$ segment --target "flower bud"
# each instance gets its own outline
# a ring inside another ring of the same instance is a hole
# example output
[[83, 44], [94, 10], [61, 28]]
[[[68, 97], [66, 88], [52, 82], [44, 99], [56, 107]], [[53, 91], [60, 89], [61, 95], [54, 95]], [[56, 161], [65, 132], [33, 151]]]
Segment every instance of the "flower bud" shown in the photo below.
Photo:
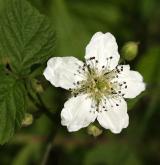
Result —
[[100, 129], [96, 126], [92, 124], [88, 126], [87, 131], [89, 135], [94, 135], [92, 136], [96, 137], [102, 134], [102, 130]]
[[122, 48], [122, 49], [121, 53], [124, 59], [128, 61], [131, 61], [132, 60], [137, 56], [138, 52], [138, 43], [137, 42], [129, 41], [131, 42], [127, 42]]
[[26, 113], [24, 119], [22, 121], [22, 126], [25, 127], [26, 127], [32, 124], [33, 122], [33, 118], [32, 114]]

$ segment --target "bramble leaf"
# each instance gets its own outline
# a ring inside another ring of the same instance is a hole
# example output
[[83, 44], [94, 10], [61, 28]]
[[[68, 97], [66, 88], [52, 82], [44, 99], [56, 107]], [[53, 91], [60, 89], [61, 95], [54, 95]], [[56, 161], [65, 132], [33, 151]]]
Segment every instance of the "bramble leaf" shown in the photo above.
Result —
[[9, 0], [9, 3], [7, 0], [6, 6], [1, 19], [0, 28], [0, 56], [4, 57], [5, 55], [9, 60], [12, 70], [20, 75], [24, 75], [29, 73], [32, 65], [35, 64], [40, 64], [44, 62], [53, 55], [54, 46], [55, 40], [55, 33], [52, 26], [49, 22], [44, 15], [41, 14], [25, 0]]
[[9, 140], [13, 135], [16, 129], [20, 127], [21, 126], [21, 122], [24, 116], [25, 110], [25, 90], [23, 85], [20, 81], [15, 79], [10, 76], [1, 74], [0, 85], [0, 144], [3, 144]]

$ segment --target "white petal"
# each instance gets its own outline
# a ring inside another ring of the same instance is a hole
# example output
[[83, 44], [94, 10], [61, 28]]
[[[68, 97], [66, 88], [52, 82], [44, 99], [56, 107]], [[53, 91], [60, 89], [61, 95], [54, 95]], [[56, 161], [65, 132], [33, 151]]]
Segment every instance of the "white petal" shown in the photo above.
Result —
[[64, 107], [61, 113], [61, 124], [68, 127], [68, 131], [73, 132], [71, 131], [76, 131], [84, 127], [87, 127], [90, 123], [94, 122], [97, 116], [97, 113], [95, 109], [93, 108], [92, 107], [93, 103], [91, 99], [86, 95], [78, 95], [80, 96], [70, 98], [64, 105]]
[[[114, 99], [107, 99], [106, 102], [101, 103], [100, 108], [100, 113], [98, 115], [97, 119], [102, 127], [107, 128], [105, 129], [109, 129], [114, 133], [120, 133], [122, 129], [127, 127], [129, 123], [129, 118], [127, 112], [127, 105], [124, 99], [122, 97], [120, 100]], [[118, 106], [116, 105], [117, 103], [118, 105]], [[105, 111], [106, 110], [108, 111]]]
[[[51, 84], [55, 86], [56, 87], [61, 87], [66, 89], [73, 88], [74, 86], [74, 82], [80, 81], [84, 78], [82, 74], [77, 73], [79, 66], [83, 66], [83, 62], [79, 61], [77, 58], [73, 57], [54, 57], [48, 60], [50, 61], [47, 62], [47, 66], [43, 74], [47, 80], [51, 82]], [[76, 76], [75, 74], [76, 72]]]
[[[98, 66], [96, 67], [100, 70], [105, 67], [108, 70], [112, 70], [117, 66], [120, 56], [118, 52], [118, 47], [115, 38], [111, 33], [107, 33], [103, 34], [102, 32], [98, 32], [94, 34], [91, 40], [87, 46], [86, 49], [85, 57], [87, 64], [91, 64], [93, 66]], [[98, 63], [96, 63], [96, 60], [98, 60]], [[88, 60], [91, 58], [93, 60]], [[95, 60], [92, 58], [95, 57]]]
[[[133, 98], [140, 94], [141, 92], [145, 90], [145, 83], [143, 82], [143, 78], [141, 74], [139, 72], [130, 70], [130, 69], [129, 65], [123, 65], [123, 71], [119, 74], [117, 79], [115, 80], [122, 84], [124, 85], [121, 87], [121, 91], [124, 95], [125, 98]], [[126, 82], [126, 84], [123, 84], [123, 82]]]

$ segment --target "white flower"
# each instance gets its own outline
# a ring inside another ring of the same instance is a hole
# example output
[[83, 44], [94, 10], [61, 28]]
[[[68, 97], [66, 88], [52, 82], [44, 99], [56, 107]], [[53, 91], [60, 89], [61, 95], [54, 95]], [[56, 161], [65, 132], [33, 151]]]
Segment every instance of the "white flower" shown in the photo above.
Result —
[[133, 98], [140, 94], [141, 92], [145, 90], [145, 85], [142, 77], [138, 72], [130, 70], [129, 65], [118, 65], [118, 63], [120, 56], [118, 52], [118, 47], [115, 39], [113, 35], [109, 33], [105, 33], [97, 32], [92, 38], [86, 48], [85, 59], [85, 64], [81, 61], [74, 57], [54, 57], [50, 59], [47, 64], [47, 68], [45, 69], [44, 74], [45, 78], [49, 81], [56, 87], [61, 87], [68, 90], [71, 90], [73, 96], [65, 103], [61, 113], [62, 125], [67, 126], [69, 131], [76, 131], [84, 127], [86, 127], [97, 119], [101, 126], [107, 129], [109, 129], [114, 133], [120, 133], [122, 129], [127, 127], [129, 123], [129, 118], [127, 112], [127, 106], [126, 102], [123, 98]]

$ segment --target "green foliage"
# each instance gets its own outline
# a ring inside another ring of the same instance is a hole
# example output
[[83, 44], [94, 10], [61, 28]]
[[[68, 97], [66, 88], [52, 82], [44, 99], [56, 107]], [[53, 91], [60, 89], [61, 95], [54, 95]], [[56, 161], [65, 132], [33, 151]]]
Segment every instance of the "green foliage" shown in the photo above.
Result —
[[53, 55], [54, 44], [55, 40], [55, 35], [54, 31], [52, 27], [48, 21], [45, 16], [42, 15], [25, 0], [9, 0], [4, 10], [3, 14], [1, 18], [0, 33], [0, 54], [7, 57], [12, 68], [16, 72], [21, 75], [29, 73], [30, 69], [33, 64], [38, 64], [42, 63], [46, 60]]
[[24, 116], [25, 110], [25, 92], [24, 85], [19, 81], [7, 75], [1, 75], [0, 84], [0, 126], [0, 144], [2, 144], [8, 141], [13, 135], [16, 129], [20, 127], [21, 126], [21, 122]]
[[5, 4], [3, 0], [3, 8], [1, 16], [0, 29], [0, 94], [1, 92], [0, 99], [0, 144], [3, 144], [9, 141], [9, 140], [17, 129], [20, 128], [26, 111], [26, 100], [27, 94], [32, 90], [28, 90], [27, 82], [30, 82], [29, 78], [31, 71], [35, 71], [32, 68], [34, 64], [41, 64], [45, 62], [48, 58], [52, 56], [55, 40], [55, 33], [53, 28], [45, 16], [41, 14], [34, 8], [25, 0], [8, 0]]

